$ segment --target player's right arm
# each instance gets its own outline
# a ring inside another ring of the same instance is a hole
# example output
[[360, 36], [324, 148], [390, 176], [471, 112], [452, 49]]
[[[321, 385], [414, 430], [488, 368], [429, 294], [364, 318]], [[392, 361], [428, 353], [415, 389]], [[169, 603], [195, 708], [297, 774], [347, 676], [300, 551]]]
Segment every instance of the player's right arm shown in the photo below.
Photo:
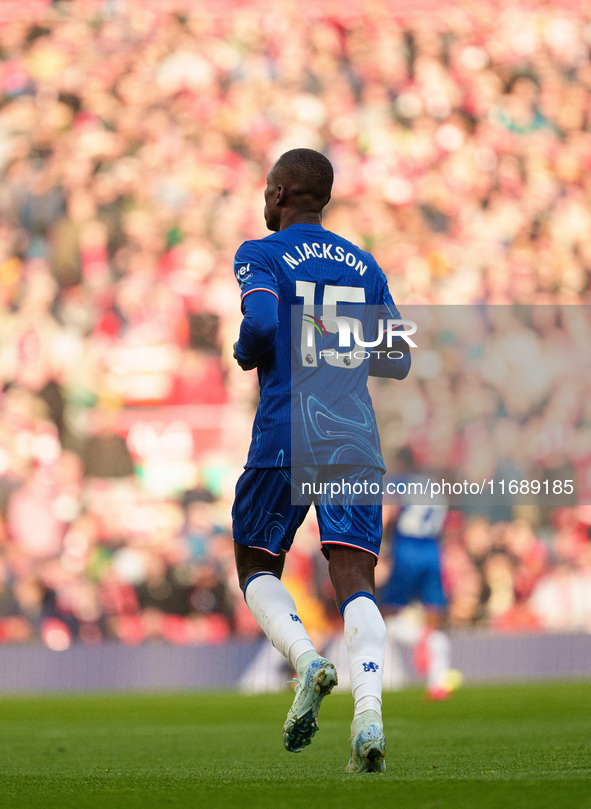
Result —
[[243, 306], [243, 318], [240, 330], [239, 339], [234, 347], [234, 356], [240, 366], [245, 370], [250, 370], [257, 367], [262, 358], [271, 350], [275, 342], [278, 325], [278, 300], [273, 296], [262, 291], [257, 291], [245, 300]]
[[272, 271], [265, 266], [264, 253], [251, 242], [246, 242], [239, 249], [235, 257], [234, 268], [235, 275], [241, 289], [241, 307], [243, 315], [238, 342], [234, 346], [234, 357], [243, 370], [250, 370], [258, 366], [265, 355], [272, 349], [276, 339], [278, 324], [278, 296], [276, 280]]

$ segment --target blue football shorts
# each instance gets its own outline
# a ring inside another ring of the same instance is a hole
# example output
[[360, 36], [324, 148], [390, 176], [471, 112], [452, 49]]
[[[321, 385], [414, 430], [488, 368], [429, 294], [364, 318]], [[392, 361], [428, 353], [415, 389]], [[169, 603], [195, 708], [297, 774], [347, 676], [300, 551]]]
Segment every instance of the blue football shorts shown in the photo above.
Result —
[[[290, 468], [246, 468], [237, 483], [232, 513], [234, 541], [239, 544], [264, 550], [275, 556], [290, 549], [297, 531], [308, 513], [311, 504], [301, 497]], [[331, 479], [340, 480], [371, 482], [373, 491], [379, 490], [379, 494], [363, 495], [361, 504], [355, 502], [356, 495], [352, 493], [334, 503], [329, 496], [319, 495], [314, 498], [322, 552], [328, 559], [330, 545], [339, 545], [362, 549], [378, 557], [382, 532], [382, 469], [371, 467], [322, 466], [307, 471], [316, 475], [317, 481], [330, 483]]]
[[428, 606], [443, 608], [447, 605], [443, 589], [441, 571], [440, 547], [437, 540], [400, 536], [394, 540], [393, 557], [393, 570], [388, 580], [379, 594], [379, 603], [384, 606], [403, 607], [416, 601]]

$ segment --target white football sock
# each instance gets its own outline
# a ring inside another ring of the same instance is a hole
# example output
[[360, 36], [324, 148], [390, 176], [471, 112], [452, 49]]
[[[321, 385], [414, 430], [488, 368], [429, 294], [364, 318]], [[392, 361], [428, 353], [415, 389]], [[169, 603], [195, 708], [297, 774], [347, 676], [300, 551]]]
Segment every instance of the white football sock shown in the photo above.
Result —
[[374, 597], [369, 593], [361, 592], [355, 594], [340, 607], [344, 622], [344, 632], [349, 661], [351, 686], [355, 706], [354, 717], [368, 710], [376, 710], [381, 716], [383, 670], [385, 652], [386, 630], [384, 622]]
[[428, 653], [428, 661], [427, 686], [430, 687], [443, 686], [445, 683], [445, 677], [451, 665], [451, 642], [447, 634], [440, 630], [434, 630], [428, 636], [426, 642]]
[[320, 657], [320, 655], [314, 651], [307, 651], [302, 654], [300, 654], [295, 663], [295, 667], [297, 672], [298, 677], [301, 681], [304, 677], [309, 666], [312, 661]]
[[308, 652], [315, 652], [314, 646], [297, 614], [296, 605], [290, 593], [279, 579], [273, 574], [262, 573], [254, 576], [246, 583], [244, 592], [246, 602], [256, 621], [274, 646], [288, 659], [296, 670], [299, 659]]

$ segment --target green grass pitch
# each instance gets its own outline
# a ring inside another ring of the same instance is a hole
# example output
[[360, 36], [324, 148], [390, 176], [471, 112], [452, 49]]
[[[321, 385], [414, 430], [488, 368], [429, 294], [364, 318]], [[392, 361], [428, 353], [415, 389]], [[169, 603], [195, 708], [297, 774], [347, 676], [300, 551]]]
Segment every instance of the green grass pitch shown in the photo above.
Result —
[[388, 746], [386, 774], [345, 775], [352, 697], [336, 693], [322, 703], [319, 730], [311, 747], [297, 755], [287, 753], [282, 747], [281, 726], [292, 699], [289, 691], [276, 695], [247, 697], [232, 693], [165, 695], [113, 695], [0, 699], [0, 806], [12, 809], [82, 809], [99, 806], [108, 809], [149, 809], [156, 807], [243, 809], [323, 809], [357, 807], [432, 809], [591, 809], [591, 682], [462, 688], [447, 703], [427, 704], [417, 688], [385, 695], [384, 712]]

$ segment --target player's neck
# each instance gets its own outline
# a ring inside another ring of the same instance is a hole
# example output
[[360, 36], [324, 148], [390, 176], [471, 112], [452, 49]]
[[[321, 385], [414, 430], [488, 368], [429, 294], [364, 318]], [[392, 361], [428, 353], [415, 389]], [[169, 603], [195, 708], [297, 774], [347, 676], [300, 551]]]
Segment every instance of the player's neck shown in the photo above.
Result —
[[296, 224], [305, 224], [322, 225], [322, 214], [317, 212], [309, 212], [295, 211], [285, 211], [281, 219], [280, 230], [284, 230], [289, 227]]

